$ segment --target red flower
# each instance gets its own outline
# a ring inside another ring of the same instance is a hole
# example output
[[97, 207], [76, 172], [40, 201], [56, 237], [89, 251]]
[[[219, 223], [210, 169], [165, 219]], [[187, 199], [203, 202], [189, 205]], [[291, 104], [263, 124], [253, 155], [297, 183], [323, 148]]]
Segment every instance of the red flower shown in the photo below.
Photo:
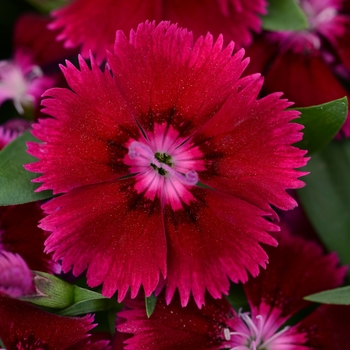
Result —
[[261, 27], [261, 22], [259, 15], [265, 13], [266, 0], [252, 0], [248, 1], [236, 0], [153, 0], [149, 1], [131, 0], [104, 0], [100, 1], [90, 0], [75, 0], [70, 4], [53, 12], [54, 20], [49, 28], [62, 30], [58, 40], [64, 40], [66, 47], [76, 47], [81, 45], [81, 53], [83, 57], [89, 58], [89, 50], [96, 54], [96, 58], [99, 63], [106, 59], [106, 49], [112, 51], [117, 30], [129, 31], [145, 20], [170, 20], [193, 31], [196, 38], [210, 32], [216, 37], [220, 34], [224, 34], [226, 40], [233, 40], [239, 45], [248, 44], [252, 41], [251, 30], [259, 32]]
[[277, 93], [257, 101], [262, 82], [259, 75], [238, 79], [247, 64], [241, 51], [232, 56], [233, 44], [222, 50], [222, 37], [215, 44], [209, 34], [192, 45], [192, 34], [164, 21], [158, 26], [146, 22], [127, 40], [122, 32], [118, 32], [114, 52], [108, 55], [108, 68], [102, 73], [92, 58], [92, 69], [80, 58], [80, 71], [68, 62], [63, 71], [72, 90], [52, 89], [46, 92], [45, 111], [54, 117], [41, 120], [34, 127], [33, 134], [45, 143], [29, 143], [29, 152], [40, 161], [26, 166], [28, 170], [44, 174], [34, 181], [43, 183], [39, 190], [49, 189], [64, 194], [42, 206], [48, 215], [41, 223], [41, 228], [53, 232], [46, 242], [46, 250], [53, 253], [56, 260], [63, 259], [63, 271], [72, 269], [76, 276], [87, 268], [87, 281], [90, 286], [103, 285], [103, 294], [111, 297], [116, 290], [121, 301], [130, 287], [132, 297], [136, 296], [142, 284], [147, 296], [154, 291], [161, 277], [166, 279], [166, 296], [168, 303], [178, 287], [183, 305], [187, 304], [192, 291], [197, 305], [203, 304], [206, 289], [215, 299], [228, 291], [230, 281], [246, 281], [250, 272], [255, 277], [259, 272], [259, 265], [265, 267], [267, 255], [258, 243], [276, 245], [275, 241], [267, 232], [279, 229], [263, 216], [277, 217], [270, 204], [285, 210], [295, 207], [295, 202], [284, 189], [301, 187], [303, 183], [297, 179], [302, 173], [293, 169], [306, 163], [305, 152], [290, 145], [301, 138], [300, 125], [289, 123], [299, 113], [285, 110], [290, 104]]
[[[302, 107], [319, 104], [350, 95], [341, 81], [350, 81], [350, 50], [349, 46], [350, 34], [350, 12], [346, 5], [346, 1], [336, 0], [300, 0], [300, 4], [307, 16], [310, 27], [302, 31], [268, 32], [264, 33], [247, 51], [252, 63], [248, 69], [248, 73], [263, 72], [266, 78], [264, 86], [264, 93], [270, 93], [276, 91], [283, 91], [286, 97], [295, 102], [297, 106]], [[346, 137], [350, 137], [350, 118], [348, 118], [341, 131]]]
[[93, 343], [89, 341], [87, 332], [94, 327], [92, 316], [88, 315], [81, 318], [73, 317], [64, 317], [48, 313], [28, 303], [0, 294], [0, 337], [7, 350], [22, 349], [36, 349], [79, 350], [108, 350], [108, 341], [100, 341]]
[[[277, 350], [292, 350], [321, 349], [344, 350], [344, 345], [350, 342], [348, 315], [350, 306], [322, 305], [301, 321], [291, 326], [285, 326], [285, 322], [299, 311], [311, 304], [302, 298], [309, 294], [340, 286], [347, 270], [337, 266], [338, 260], [334, 254], [324, 255], [319, 246], [304, 239], [290, 236], [286, 231], [278, 239], [280, 246], [276, 249], [267, 248], [270, 258], [269, 267], [256, 278], [248, 281], [244, 287], [252, 312], [234, 311], [225, 299], [215, 300], [210, 297], [206, 298], [206, 305], [199, 311], [192, 299], [186, 308], [182, 308], [177, 297], [167, 307], [163, 295], [159, 297], [154, 311], [150, 318], [146, 316], [144, 300], [137, 299], [126, 301], [128, 309], [117, 314], [125, 320], [117, 325], [117, 330], [132, 336], [124, 342], [124, 349], [174, 350], [211, 349], [258, 350], [262, 349]], [[123, 349], [120, 345], [114, 349]], [[117, 333], [117, 338], [121, 335]]]

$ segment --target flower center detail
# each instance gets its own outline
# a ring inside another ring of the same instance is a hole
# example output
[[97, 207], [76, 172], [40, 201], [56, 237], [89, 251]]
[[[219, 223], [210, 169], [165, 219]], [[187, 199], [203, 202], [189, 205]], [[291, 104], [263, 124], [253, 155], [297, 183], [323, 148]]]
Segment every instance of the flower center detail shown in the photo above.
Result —
[[155, 124], [153, 132], [143, 132], [144, 137], [137, 140], [130, 140], [127, 145], [128, 147], [128, 156], [124, 158], [124, 163], [129, 165], [131, 174], [135, 175], [136, 182], [135, 187], [138, 193], [143, 193], [146, 198], [153, 199], [158, 196], [163, 202], [163, 204], [170, 204], [174, 210], [182, 208], [182, 203], [189, 204], [193, 197], [188, 188], [198, 183], [198, 171], [205, 170], [203, 155], [200, 149], [191, 142], [189, 138], [183, 138], [172, 126], [165, 124]]
[[266, 350], [273, 349], [274, 344], [285, 345], [289, 345], [289, 338], [284, 342], [283, 338], [285, 333], [289, 328], [288, 326], [277, 332], [271, 333], [271, 329], [267, 325], [267, 323], [261, 315], [256, 316], [256, 320], [251, 319], [249, 312], [243, 313], [240, 310], [238, 315], [242, 321], [232, 333], [228, 328], [224, 328], [224, 337], [232, 346], [229, 350]]

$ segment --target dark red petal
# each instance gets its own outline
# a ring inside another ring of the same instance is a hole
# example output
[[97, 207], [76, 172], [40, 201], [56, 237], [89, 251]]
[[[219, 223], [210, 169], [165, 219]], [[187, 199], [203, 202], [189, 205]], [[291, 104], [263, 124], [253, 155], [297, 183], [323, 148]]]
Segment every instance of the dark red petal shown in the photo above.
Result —
[[279, 244], [277, 249], [266, 248], [270, 261], [269, 265], [266, 270], [261, 272], [257, 278], [249, 280], [244, 286], [247, 297], [253, 309], [257, 310], [255, 314], [260, 314], [259, 309], [262, 304], [281, 311], [281, 317], [289, 317], [310, 303], [302, 299], [305, 296], [341, 285], [347, 270], [345, 267], [338, 267], [339, 260], [335, 254], [324, 255], [320, 246], [313, 242], [305, 240], [299, 237], [292, 236], [287, 232], [281, 232], [277, 237]]
[[246, 56], [250, 58], [250, 61], [248, 66], [243, 75], [255, 74], [253, 73], [260, 73], [264, 76], [269, 67], [271, 63], [275, 58], [278, 53], [278, 46], [271, 43], [266, 40], [264, 34], [263, 34], [256, 37], [253, 42], [246, 50]]
[[67, 61], [67, 68], [62, 68], [68, 82], [74, 92], [67, 89], [50, 89], [44, 95], [53, 98], [44, 99], [43, 104], [46, 108], [42, 111], [55, 117], [43, 119], [33, 126], [33, 134], [45, 143], [28, 143], [28, 152], [40, 160], [36, 163], [26, 165], [26, 169], [44, 174], [34, 181], [43, 183], [39, 190], [53, 189], [54, 193], [66, 192], [73, 188], [88, 184], [110, 181], [128, 173], [127, 167], [122, 160], [128, 150], [124, 144], [131, 136], [140, 134], [133, 120], [132, 111], [125, 103], [114, 83], [109, 71], [101, 72], [93, 61], [91, 71], [84, 61], [80, 59], [80, 71]]
[[210, 0], [189, 0], [185, 1], [179, 0], [164, 1], [164, 19], [169, 20], [193, 31], [196, 38], [209, 32], [216, 38], [221, 34], [223, 34], [227, 44], [232, 39], [238, 46], [249, 45], [252, 40], [251, 31], [260, 32], [261, 28], [261, 20], [259, 15], [265, 13], [267, 3], [263, 0], [240, 1], [220, 0], [216, 1]]
[[53, 232], [46, 242], [47, 251], [54, 251], [55, 260], [63, 259], [62, 267], [65, 272], [72, 268], [75, 275], [82, 273], [87, 267], [87, 283], [93, 287], [103, 283], [102, 293], [110, 298], [118, 289], [118, 297], [121, 301], [130, 287], [132, 296], [136, 296], [142, 284], [146, 295], [150, 295], [155, 289], [159, 281], [160, 272], [166, 276], [166, 244], [162, 218], [159, 201], [152, 201], [144, 199], [143, 195], [139, 195], [133, 191], [133, 180], [128, 180], [82, 187], [71, 191], [67, 194], [54, 199], [42, 206], [48, 216], [42, 220], [41, 227]]
[[262, 84], [262, 80], [251, 76], [245, 78], [251, 80], [249, 84], [237, 93], [230, 96], [225, 103], [211, 119], [199, 131], [194, 137], [194, 143], [200, 146], [206, 156], [207, 170], [200, 174], [200, 180], [211, 187], [242, 199], [272, 214], [274, 213], [269, 204], [285, 210], [297, 206], [295, 200], [286, 193], [286, 189], [303, 187], [303, 182], [298, 179], [303, 173], [294, 169], [305, 165], [308, 159], [304, 157], [306, 152], [290, 145], [301, 139], [302, 135], [299, 131], [303, 126], [288, 122], [298, 117], [298, 112], [284, 110], [291, 104], [284, 100], [279, 99], [280, 94], [271, 94], [260, 100], [256, 99]]
[[113, 46], [115, 38], [115, 34], [118, 29], [128, 32], [139, 24], [147, 19], [151, 20], [160, 18], [161, 5], [159, 0], [146, 1], [140, 0], [102, 0], [97, 2], [94, 0], [77, 0], [60, 9], [53, 12], [54, 20], [49, 27], [53, 29], [61, 30], [61, 34], [57, 36], [59, 40], [65, 40], [65, 47], [76, 47], [81, 45], [81, 54], [88, 59], [90, 50], [96, 55], [96, 59], [100, 64], [106, 57], [106, 49], [111, 50]]
[[52, 258], [52, 254], [44, 254], [44, 242], [49, 234], [38, 227], [39, 222], [44, 216], [39, 204], [34, 202], [32, 203], [6, 207], [2, 207], [0, 210], [0, 241], [3, 249], [18, 254], [24, 259], [31, 270], [37, 270], [51, 273], [56, 271], [57, 267]]
[[67, 47], [75, 47], [81, 45], [81, 53], [85, 58], [89, 58], [89, 49], [96, 55], [97, 60], [100, 64], [106, 58], [106, 49], [111, 50], [114, 42], [116, 30], [121, 30], [127, 33], [141, 22], [148, 20], [170, 20], [194, 31], [195, 39], [210, 32], [216, 37], [221, 34], [225, 35], [226, 43], [233, 39], [240, 46], [250, 44], [252, 39], [251, 31], [261, 31], [261, 20], [258, 15], [265, 13], [266, 1], [262, 0], [240, 1], [233, 2], [226, 0], [222, 1], [204, 0], [206, 1], [191, 0], [186, 2], [179, 0], [169, 0], [165, 1], [159, 0], [146, 1], [134, 0], [103, 0], [99, 2], [92, 0], [77, 0], [69, 5], [53, 12], [54, 19], [50, 26], [51, 28], [61, 30], [61, 34], [57, 36], [59, 40], [64, 40]]
[[14, 32], [14, 43], [15, 47], [28, 50], [28, 51], [32, 56], [36, 64], [41, 65], [46, 64], [55, 63], [63, 59], [77, 54], [76, 50], [68, 50], [63, 47], [63, 44], [56, 41], [57, 31], [52, 31], [47, 28], [49, 22], [49, 18], [34, 14], [25, 14], [18, 19], [15, 25]]
[[[26, 302], [11, 298], [0, 294], [0, 337], [7, 349], [32, 349], [41, 348], [40, 345], [44, 348], [53, 349], [65, 349], [75, 344], [88, 336], [87, 332], [94, 327], [93, 323], [93, 317], [88, 315], [81, 318], [73, 317], [64, 317], [48, 313]], [[35, 341], [40, 347], [34, 347]]]
[[296, 327], [298, 331], [306, 333], [307, 339], [305, 345], [310, 349], [322, 349], [343, 350], [347, 348], [348, 344], [350, 344], [350, 334], [349, 330], [350, 322], [349, 320], [350, 306], [340, 305], [321, 305], [309, 316], [299, 323]]
[[163, 295], [158, 297], [155, 309], [150, 318], [146, 317], [145, 307], [143, 298], [126, 302], [127, 307], [131, 309], [118, 313], [118, 317], [126, 319], [125, 322], [117, 325], [116, 329], [120, 332], [132, 333], [134, 335], [125, 341], [126, 346], [124, 348], [130, 350], [142, 349], [149, 350], [173, 350], [177, 349], [190, 350], [196, 349], [215, 350], [225, 348], [224, 330], [234, 315], [234, 311], [225, 299], [215, 300], [210, 297], [206, 298], [206, 305], [200, 310], [192, 299], [191, 299], [186, 308], [182, 308], [178, 295], [174, 298], [170, 305], [167, 306]]
[[153, 23], [143, 23], [139, 25], [136, 33], [132, 32], [129, 41], [120, 30], [117, 35], [114, 54], [108, 55], [108, 62], [114, 74], [114, 78], [124, 98], [138, 110], [136, 116], [143, 128], [151, 131], [155, 122], [159, 123], [166, 122], [170, 123], [180, 131], [182, 138], [189, 135], [213, 116], [231, 94], [241, 87], [242, 82], [237, 81], [249, 61], [242, 59], [245, 52], [241, 51], [232, 56], [233, 44], [223, 49], [223, 38], [219, 37], [217, 41], [213, 44], [213, 37], [209, 34], [204, 38], [200, 38], [194, 45], [192, 34], [166, 22], [162, 22], [157, 26]]
[[265, 231], [273, 231], [279, 228], [261, 217], [266, 213], [248, 203], [232, 196], [228, 196], [215, 191], [198, 189], [192, 191], [197, 200], [189, 206], [185, 205], [183, 210], [173, 211], [165, 207], [165, 227], [168, 239], [168, 278], [166, 282], [166, 298], [169, 303], [176, 289], [180, 292], [182, 305], [186, 305], [192, 293], [199, 308], [204, 302], [205, 289], [215, 298], [220, 298], [223, 293], [227, 294], [229, 287], [229, 279], [235, 282], [241, 281], [245, 282], [248, 278], [248, 272], [255, 277], [259, 272], [259, 265], [265, 267], [268, 260], [268, 256], [258, 243], [275, 245], [275, 240]]
[[297, 54], [287, 51], [279, 55], [266, 75], [265, 87], [267, 91], [283, 91], [287, 98], [295, 102], [296, 106], [301, 107], [315, 105], [323, 103], [346, 96], [347, 93], [330, 69], [330, 68], [319, 55], [305, 55]]

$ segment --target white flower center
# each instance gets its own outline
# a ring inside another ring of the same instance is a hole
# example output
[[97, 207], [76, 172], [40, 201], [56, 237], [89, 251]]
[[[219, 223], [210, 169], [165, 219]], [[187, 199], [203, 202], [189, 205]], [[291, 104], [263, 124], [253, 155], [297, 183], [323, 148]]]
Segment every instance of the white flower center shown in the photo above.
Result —
[[235, 345], [229, 349], [232, 350], [268, 350], [278, 338], [278, 344], [283, 345], [283, 335], [289, 328], [288, 326], [268, 337], [266, 337], [266, 333], [269, 331], [266, 327], [266, 320], [260, 315], [256, 316], [256, 320], [251, 319], [249, 312], [243, 313], [240, 310], [238, 315], [243, 322], [244, 327], [236, 331], [231, 331], [227, 328], [224, 329], [224, 336], [227, 341]]

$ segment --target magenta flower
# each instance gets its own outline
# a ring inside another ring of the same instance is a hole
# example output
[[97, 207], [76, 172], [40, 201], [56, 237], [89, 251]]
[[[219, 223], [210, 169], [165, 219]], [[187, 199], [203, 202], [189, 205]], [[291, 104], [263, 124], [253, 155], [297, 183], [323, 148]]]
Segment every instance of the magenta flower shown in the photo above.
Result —
[[259, 265], [265, 267], [268, 257], [259, 244], [277, 245], [275, 240], [266, 232], [279, 229], [264, 216], [277, 217], [270, 205], [286, 210], [294, 207], [296, 203], [284, 189], [301, 187], [303, 183], [297, 179], [302, 173], [293, 169], [306, 164], [305, 152], [290, 145], [301, 138], [301, 125], [288, 122], [298, 116], [298, 112], [285, 110], [291, 103], [279, 98], [281, 94], [272, 94], [261, 100], [256, 100], [263, 80], [258, 74], [239, 79], [247, 63], [241, 51], [232, 56], [233, 44], [222, 50], [222, 36], [214, 44], [211, 34], [192, 44], [192, 34], [165, 21], [157, 26], [146, 22], [130, 35], [130, 41], [119, 30], [114, 51], [108, 55], [108, 66], [102, 73], [92, 58], [92, 69], [80, 57], [80, 71], [69, 62], [62, 69], [71, 89], [51, 89], [45, 93], [44, 111], [54, 117], [40, 120], [32, 133], [44, 143], [29, 143], [28, 151], [40, 161], [25, 166], [28, 170], [44, 174], [34, 181], [43, 182], [39, 190], [52, 189], [55, 194], [65, 193], [42, 206], [48, 216], [42, 220], [40, 227], [52, 233], [46, 242], [46, 252], [53, 252], [56, 260], [62, 259], [63, 272], [72, 269], [75, 276], [87, 269], [87, 283], [91, 286], [103, 285], [102, 293], [110, 298], [117, 289], [119, 301], [123, 299], [129, 288], [134, 298], [142, 285], [147, 296], [155, 290], [160, 280], [166, 279], [166, 299], [170, 301], [176, 289], [180, 291], [182, 304], [186, 305], [192, 292], [198, 306], [203, 304], [206, 289], [215, 299], [228, 292], [229, 281], [247, 281], [249, 273], [255, 277], [259, 272]]
[[[346, 1], [336, 0], [299, 0], [300, 5], [307, 16], [309, 27], [305, 30], [289, 32], [266, 32], [248, 50], [248, 55], [252, 58], [252, 63], [248, 69], [248, 73], [257, 72], [262, 72], [266, 77], [264, 88], [265, 93], [270, 93], [274, 91], [283, 91], [288, 98], [295, 102], [297, 106], [304, 107], [323, 103], [346, 96], [350, 97], [349, 93], [345, 88], [341, 81], [350, 81], [350, 50], [349, 46], [350, 34], [350, 9], [346, 7]], [[350, 118], [348, 118], [341, 131], [346, 137], [350, 137]]]
[[2, 150], [7, 144], [11, 142], [16, 138], [17, 138], [19, 133], [3, 126], [0, 126], [0, 150]]
[[0, 293], [0, 337], [7, 350], [18, 349], [33, 349], [82, 350], [109, 350], [108, 341], [98, 341], [93, 343], [88, 340], [89, 335], [88, 332], [95, 327], [92, 316], [88, 315], [81, 318], [73, 317], [64, 317], [48, 313], [26, 302], [8, 297]]
[[30, 53], [25, 52], [21, 50], [17, 50], [13, 60], [4, 60], [0, 61], [0, 105], [6, 100], [12, 100], [19, 114], [23, 114], [25, 107], [35, 104], [46, 89], [53, 86], [53, 79], [44, 75], [43, 71], [34, 62]]
[[17, 254], [13, 254], [5, 251], [0, 251], [0, 291], [14, 298], [35, 293], [35, 290], [32, 273], [27, 265], [23, 259]]
[[104, 0], [100, 1], [90, 0], [75, 0], [66, 6], [53, 12], [54, 20], [49, 27], [61, 31], [57, 38], [64, 41], [67, 48], [81, 46], [82, 57], [89, 58], [89, 49], [95, 54], [97, 62], [101, 63], [106, 57], [106, 49], [112, 51], [115, 40], [115, 34], [117, 30], [129, 31], [145, 20], [169, 20], [193, 31], [195, 38], [210, 32], [216, 37], [222, 33], [227, 40], [234, 40], [238, 46], [250, 44], [252, 40], [251, 31], [259, 32], [261, 28], [261, 22], [259, 15], [264, 14], [266, 10], [266, 0], [252, 0], [248, 1], [238, 0], [159, 0], [146, 1], [134, 0]]
[[13, 44], [14, 48], [14, 55], [12, 59], [4, 60], [0, 61], [0, 105], [7, 100], [12, 100], [19, 114], [23, 114], [26, 107], [31, 106], [38, 107], [40, 98], [43, 92], [54, 85], [58, 80], [56, 75], [51, 71], [49, 75], [46, 70], [52, 70], [51, 65], [57, 65], [62, 58], [67, 57], [74, 51], [65, 49], [61, 43], [57, 43], [55, 39], [57, 32], [52, 32], [46, 28], [50, 19], [37, 15], [28, 14], [20, 17], [15, 23]]
[[155, 310], [149, 319], [146, 315], [143, 298], [127, 301], [128, 309], [117, 314], [125, 321], [116, 326], [118, 331], [129, 334], [130, 338], [125, 341], [124, 346], [115, 349], [173, 350], [177, 349], [190, 350], [194, 349], [269, 350], [291, 350], [322, 349], [343, 350], [345, 344], [349, 344], [350, 340], [348, 316], [350, 307], [327, 305], [321, 305], [308, 316], [294, 325], [284, 325], [288, 319], [311, 304], [302, 298], [309, 294], [336, 287], [342, 283], [347, 269], [338, 266], [338, 259], [334, 254], [324, 255], [320, 247], [314, 243], [300, 238], [290, 236], [286, 231], [278, 239], [280, 246], [276, 249], [267, 248], [270, 258], [269, 267], [256, 278], [248, 281], [244, 286], [251, 310], [251, 312], [235, 311], [225, 299], [215, 300], [210, 297], [206, 298], [206, 305], [200, 311], [191, 299], [186, 308], [182, 308], [177, 297], [167, 306], [163, 295], [158, 298]]

